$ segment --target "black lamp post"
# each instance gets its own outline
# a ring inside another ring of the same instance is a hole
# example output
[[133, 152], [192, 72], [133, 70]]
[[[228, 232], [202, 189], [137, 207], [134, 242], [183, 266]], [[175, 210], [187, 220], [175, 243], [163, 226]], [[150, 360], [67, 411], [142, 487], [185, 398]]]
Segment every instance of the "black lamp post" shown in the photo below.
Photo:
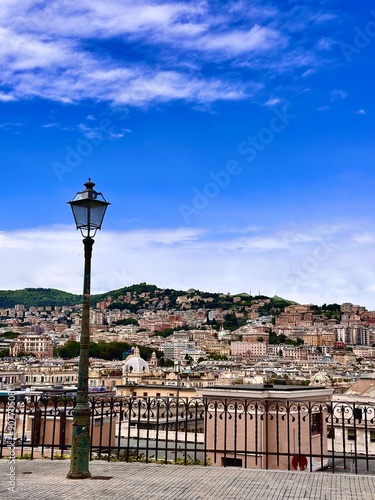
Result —
[[73, 200], [69, 202], [71, 206], [77, 229], [82, 232], [84, 248], [84, 277], [82, 311], [78, 385], [77, 390], [76, 405], [73, 411], [73, 420], [71, 454], [70, 470], [67, 477], [73, 479], [84, 479], [90, 477], [89, 466], [90, 440], [90, 408], [88, 400], [88, 379], [89, 357], [90, 323], [90, 288], [92, 248], [94, 243], [93, 237], [101, 227], [108, 204], [102, 194], [93, 189], [95, 185], [90, 178], [85, 184], [85, 190], [77, 193]]
[[176, 384], [177, 382], [176, 401], [176, 405], [178, 408], [179, 404], [179, 395], [180, 389], [181, 369], [181, 361], [179, 360], [175, 360], [174, 363], [174, 372], [176, 375], [177, 379]]

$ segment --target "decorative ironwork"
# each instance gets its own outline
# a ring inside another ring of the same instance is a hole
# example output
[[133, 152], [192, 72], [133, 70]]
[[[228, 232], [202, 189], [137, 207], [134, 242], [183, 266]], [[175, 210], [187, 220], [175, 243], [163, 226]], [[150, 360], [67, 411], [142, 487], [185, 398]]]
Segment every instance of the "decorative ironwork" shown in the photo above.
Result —
[[[346, 469], [352, 473], [375, 473], [375, 404], [369, 403], [310, 401], [256, 401], [243, 398], [121, 397], [103, 395], [90, 396], [90, 460], [95, 459], [173, 463], [251, 467], [269, 469], [329, 470], [335, 472]], [[64, 395], [37, 396], [25, 394], [16, 396], [15, 407], [15, 434], [11, 436], [8, 432], [7, 410], [8, 404], [6, 397], [0, 399], [0, 458], [9, 455], [10, 446], [15, 446], [17, 456], [31, 458], [47, 457], [53, 460], [65, 458], [70, 455], [73, 412], [77, 403], [76, 398]]]

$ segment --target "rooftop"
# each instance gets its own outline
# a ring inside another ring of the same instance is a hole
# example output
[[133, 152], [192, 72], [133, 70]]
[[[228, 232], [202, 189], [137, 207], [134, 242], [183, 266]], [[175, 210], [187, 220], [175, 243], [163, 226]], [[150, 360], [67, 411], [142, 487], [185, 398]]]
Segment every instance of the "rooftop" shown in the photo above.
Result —
[[220, 467], [186, 466], [119, 462], [113, 463], [94, 461], [90, 463], [91, 479], [73, 480], [66, 478], [69, 468], [69, 461], [33, 460], [16, 460], [14, 465], [16, 474], [15, 479], [14, 493], [7, 491], [10, 468], [9, 460], [0, 460], [1, 479], [0, 490], [0, 498], [27, 500], [37, 495], [38, 500], [48, 500], [54, 498], [78, 498], [82, 500], [124, 499], [135, 500], [152, 498], [154, 500], [212, 500], [268, 499], [279, 499], [298, 500], [302, 499], [351, 500], [373, 500], [375, 488], [375, 475], [352, 475], [348, 469], [334, 474], [326, 472], [287, 472], [258, 470], [232, 467], [224, 469]]
[[269, 384], [236, 384], [221, 386], [216, 385], [212, 387], [203, 388], [206, 390], [209, 389], [213, 391], [217, 390], [236, 391], [263, 391], [268, 390], [284, 392], [287, 391], [318, 391], [322, 389], [322, 387], [299, 385], [273, 384]]

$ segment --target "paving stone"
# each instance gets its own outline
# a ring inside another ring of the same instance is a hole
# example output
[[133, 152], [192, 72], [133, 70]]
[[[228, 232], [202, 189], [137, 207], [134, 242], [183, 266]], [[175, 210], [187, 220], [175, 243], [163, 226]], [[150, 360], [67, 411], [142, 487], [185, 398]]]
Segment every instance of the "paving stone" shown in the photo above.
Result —
[[375, 476], [366, 475], [299, 472], [254, 470], [250, 469], [133, 463], [112, 463], [95, 461], [90, 463], [90, 473], [97, 479], [74, 480], [66, 479], [69, 468], [69, 461], [32, 460], [17, 460], [15, 464], [15, 483], [14, 492], [8, 490], [10, 463], [3, 459], [0, 463], [0, 500], [29, 500], [34, 497], [40, 500], [66, 499], [81, 500], [115, 500], [119, 499], [136, 500], [140, 498], [156, 500], [240, 500], [244, 499], [259, 500], [269, 499], [276, 500], [325, 500], [375, 500]]

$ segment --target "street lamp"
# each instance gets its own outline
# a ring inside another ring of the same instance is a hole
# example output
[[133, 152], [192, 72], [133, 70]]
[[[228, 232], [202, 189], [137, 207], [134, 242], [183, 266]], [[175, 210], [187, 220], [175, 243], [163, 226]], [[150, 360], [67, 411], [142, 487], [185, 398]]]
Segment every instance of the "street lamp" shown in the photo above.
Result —
[[73, 413], [72, 437], [70, 470], [67, 477], [71, 479], [84, 479], [90, 477], [89, 466], [90, 438], [90, 408], [88, 400], [88, 379], [89, 357], [90, 323], [90, 289], [92, 249], [94, 242], [93, 238], [101, 227], [107, 207], [110, 203], [106, 201], [102, 194], [93, 189], [95, 185], [90, 178], [84, 185], [86, 189], [77, 193], [72, 201], [68, 202], [71, 206], [77, 229], [82, 232], [84, 248], [84, 276], [80, 346], [79, 371], [76, 404]]

